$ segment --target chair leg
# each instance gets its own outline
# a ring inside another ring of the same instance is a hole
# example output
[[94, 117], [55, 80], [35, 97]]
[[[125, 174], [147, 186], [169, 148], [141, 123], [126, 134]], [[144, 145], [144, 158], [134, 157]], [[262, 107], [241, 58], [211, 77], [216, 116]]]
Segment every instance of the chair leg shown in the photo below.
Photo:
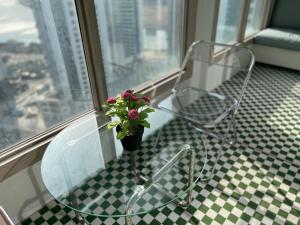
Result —
[[[223, 149], [226, 143], [228, 143], [227, 139], [228, 137], [229, 132], [232, 130], [233, 134], [233, 141], [232, 138], [229, 142], [230, 145], [236, 143], [237, 139], [236, 123], [235, 119], [235, 115], [233, 113], [231, 120], [227, 123], [229, 123], [225, 133], [224, 138], [221, 139], [221, 145], [218, 151], [218, 153], [216, 159], [215, 159], [213, 167], [210, 172], [210, 175], [202, 178], [201, 181], [207, 181], [211, 179], [215, 174], [215, 172], [216, 166], [221, 157], [223, 153]], [[206, 148], [206, 146], [204, 142], [204, 138], [202, 138], [202, 140], [204, 144], [204, 148]]]
[[236, 121], [235, 117], [234, 115], [233, 121], [233, 125], [234, 139], [234, 143], [231, 144], [233, 144], [237, 142], [237, 134]]
[[237, 141], [237, 133], [236, 122], [235, 115], [232, 115], [231, 122], [230, 120], [229, 124], [230, 122], [228, 130], [229, 132], [232, 131], [233, 135], [232, 133], [233, 137], [231, 139], [230, 137], [229, 144], [231, 145], [235, 144]]
[[[223, 147], [225, 142], [226, 141], [222, 140], [221, 147], [218, 151], [217, 157], [216, 158], [214, 162], [213, 168], [211, 169], [209, 173], [210, 173], [209, 176], [205, 176], [199, 180], [204, 181], [209, 181], [215, 174], [215, 172], [216, 166], [223, 153]], [[204, 144], [204, 148], [206, 148], [206, 145]], [[204, 142], [204, 140], [202, 141]], [[206, 150], [207, 152], [207, 149]]]

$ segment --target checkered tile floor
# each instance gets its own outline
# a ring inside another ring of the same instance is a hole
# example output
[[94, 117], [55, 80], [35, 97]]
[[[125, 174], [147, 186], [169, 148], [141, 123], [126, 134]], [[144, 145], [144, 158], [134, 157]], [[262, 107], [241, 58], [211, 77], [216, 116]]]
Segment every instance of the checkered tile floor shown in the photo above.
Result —
[[[195, 224], [300, 224], [300, 150], [300, 101], [300, 72], [264, 65], [256, 64], [251, 81], [237, 118], [238, 130], [238, 142], [231, 146], [226, 146], [224, 153], [217, 165], [217, 173], [210, 181], [198, 183], [194, 189], [192, 204], [185, 210], [179, 208], [172, 204], [144, 215], [134, 217], [134, 223], [140, 225], [155, 224]], [[53, 201], [21, 223], [21, 225], [38, 224], [44, 225], [53, 224], [57, 225], [68, 224], [77, 224], [73, 212]], [[193, 142], [197, 137], [183, 121], [177, 120], [172, 123], [166, 131], [168, 135], [164, 136], [165, 139], [177, 137], [186, 142]], [[237, 88], [241, 81], [241, 77], [235, 76], [217, 89], [217, 91], [229, 94], [236, 94]], [[88, 215], [87, 220], [91, 225], [108, 224], [124, 224], [124, 218], [96, 218]], [[218, 146], [218, 141], [211, 139], [208, 143], [210, 151], [208, 166], [206, 172], [212, 166]], [[181, 127], [174, 130], [174, 126]]]

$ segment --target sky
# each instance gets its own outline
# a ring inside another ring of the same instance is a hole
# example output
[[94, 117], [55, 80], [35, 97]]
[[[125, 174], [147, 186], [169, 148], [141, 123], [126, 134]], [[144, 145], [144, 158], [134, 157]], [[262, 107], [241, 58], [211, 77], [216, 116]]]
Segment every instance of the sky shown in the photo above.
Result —
[[39, 42], [38, 35], [38, 31], [36, 28], [34, 19], [33, 14], [31, 9], [27, 7], [22, 5], [18, 0], [0, 0], [0, 42], [4, 42], [10, 39], [14, 39], [18, 41], [27, 43], [32, 42]]

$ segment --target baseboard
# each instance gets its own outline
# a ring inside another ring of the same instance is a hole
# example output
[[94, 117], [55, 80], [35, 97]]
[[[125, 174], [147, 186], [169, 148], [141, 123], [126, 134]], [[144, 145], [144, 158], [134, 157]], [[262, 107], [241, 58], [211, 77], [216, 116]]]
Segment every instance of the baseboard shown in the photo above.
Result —
[[300, 70], [300, 52], [298, 51], [289, 50], [285, 49], [277, 48], [261, 45], [256, 44], [252, 44], [250, 47], [253, 51], [255, 55], [256, 61], [277, 66], [283, 67], [291, 69]]

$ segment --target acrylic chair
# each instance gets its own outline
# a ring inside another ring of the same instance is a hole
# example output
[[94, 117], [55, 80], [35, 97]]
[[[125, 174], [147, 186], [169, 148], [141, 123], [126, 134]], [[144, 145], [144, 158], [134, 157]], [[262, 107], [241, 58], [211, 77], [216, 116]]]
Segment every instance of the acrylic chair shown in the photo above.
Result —
[[[204, 139], [204, 136], [211, 136], [220, 140], [221, 144], [209, 176], [203, 177], [203, 180], [210, 179], [214, 174], [216, 165], [222, 154], [225, 143], [234, 144], [237, 138], [236, 132], [236, 122], [235, 118], [246, 90], [251, 74], [252, 69], [254, 65], [255, 59], [254, 55], [251, 50], [245, 47], [235, 46], [202, 41], [195, 41], [189, 48], [182, 64], [179, 75], [172, 90], [170, 95], [159, 103], [157, 107], [163, 110], [171, 112], [186, 120], [191, 127], [201, 132], [200, 138]], [[205, 83], [211, 83], [216, 80], [224, 82], [233, 75], [238, 76], [237, 82], [235, 82], [232, 93], [239, 93], [234, 95], [230, 94], [219, 93], [212, 91], [205, 91], [210, 87], [199, 88], [205, 86]], [[192, 68], [191, 74], [188, 73], [188, 68]], [[218, 127], [221, 127], [222, 132], [218, 132]]]

